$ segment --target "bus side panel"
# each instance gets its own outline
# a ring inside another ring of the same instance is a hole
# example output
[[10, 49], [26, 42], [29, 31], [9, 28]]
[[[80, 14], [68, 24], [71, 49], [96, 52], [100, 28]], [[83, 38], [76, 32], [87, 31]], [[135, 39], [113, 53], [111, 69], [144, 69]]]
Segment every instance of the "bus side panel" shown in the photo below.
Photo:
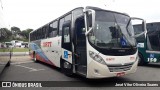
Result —
[[48, 64], [54, 65], [55, 67], [54, 63], [51, 62], [48, 58], [48, 56], [47, 58], [43, 51], [40, 47], [40, 42], [42, 41], [38, 40], [30, 43], [30, 47], [31, 51], [30, 50], [30, 55], [33, 59], [34, 55], [33, 57], [34, 54], [32, 53], [35, 52], [35, 56], [37, 60], [44, 62]]
[[45, 56], [53, 63], [55, 63], [53, 64], [57, 67], [60, 67], [60, 63], [61, 51], [61, 36], [57, 36], [57, 37], [45, 39], [41, 41], [41, 45], [42, 51], [43, 51]]
[[160, 54], [158, 53], [150, 52], [146, 52], [146, 62], [153, 63], [160, 62]]
[[143, 61], [146, 62], [147, 62], [147, 58], [146, 60], [147, 57], [146, 52], [146, 47], [147, 49], [146, 43], [140, 42], [138, 42], [137, 47], [138, 47], [138, 51], [143, 57]]
[[62, 49], [62, 59], [72, 64], [72, 52], [63, 48]]

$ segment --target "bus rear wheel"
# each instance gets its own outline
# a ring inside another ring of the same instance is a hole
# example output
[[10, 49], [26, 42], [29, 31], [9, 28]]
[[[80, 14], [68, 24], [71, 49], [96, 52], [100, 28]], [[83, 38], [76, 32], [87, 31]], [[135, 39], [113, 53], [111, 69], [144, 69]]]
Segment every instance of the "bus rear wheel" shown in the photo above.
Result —
[[34, 62], [37, 62], [36, 54], [37, 53], [33, 52], [33, 58]]

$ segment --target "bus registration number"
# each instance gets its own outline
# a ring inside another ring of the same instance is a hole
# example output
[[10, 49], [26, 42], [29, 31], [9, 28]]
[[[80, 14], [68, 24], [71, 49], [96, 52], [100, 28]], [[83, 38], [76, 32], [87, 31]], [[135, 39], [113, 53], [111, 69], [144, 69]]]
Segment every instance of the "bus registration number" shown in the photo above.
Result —
[[118, 72], [116, 76], [119, 77], [126, 75], [125, 74], [125, 72], [120, 72], [119, 74]]
[[157, 58], [147, 58], [148, 60], [148, 62], [157, 62]]

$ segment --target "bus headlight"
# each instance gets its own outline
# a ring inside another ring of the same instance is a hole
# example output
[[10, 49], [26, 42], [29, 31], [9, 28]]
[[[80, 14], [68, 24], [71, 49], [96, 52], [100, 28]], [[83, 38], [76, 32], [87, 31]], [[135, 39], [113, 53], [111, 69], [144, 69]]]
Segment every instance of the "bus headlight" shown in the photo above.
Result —
[[97, 53], [90, 51], [89, 50], [89, 54], [92, 59], [100, 63], [105, 65], [106, 64], [102, 57], [97, 54]]

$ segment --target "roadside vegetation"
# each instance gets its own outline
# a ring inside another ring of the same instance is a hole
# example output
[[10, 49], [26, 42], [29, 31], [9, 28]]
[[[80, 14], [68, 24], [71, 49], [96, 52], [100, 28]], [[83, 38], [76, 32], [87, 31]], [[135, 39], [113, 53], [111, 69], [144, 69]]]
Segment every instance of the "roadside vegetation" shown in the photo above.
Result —
[[30, 50], [27, 48], [13, 48], [13, 52], [28, 52]]

